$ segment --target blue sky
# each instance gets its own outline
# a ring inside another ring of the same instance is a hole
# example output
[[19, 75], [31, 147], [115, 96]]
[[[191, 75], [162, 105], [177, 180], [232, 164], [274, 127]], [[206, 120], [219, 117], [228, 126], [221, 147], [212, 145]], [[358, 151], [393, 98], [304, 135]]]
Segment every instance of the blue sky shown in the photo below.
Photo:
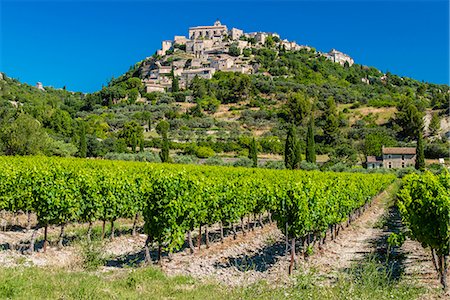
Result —
[[42, 1], [0, 0], [0, 70], [10, 76], [33, 85], [38, 81], [56, 87], [66, 86], [70, 90], [88, 92], [96, 91], [113, 76], [118, 76], [128, 70], [129, 66], [151, 55], [159, 48], [162, 40], [171, 39], [175, 35], [187, 35], [188, 26], [210, 25], [218, 18], [229, 27], [241, 28], [245, 31], [270, 31], [279, 33], [282, 37], [326, 51], [335, 48], [351, 55], [357, 63], [374, 67], [400, 75], [435, 83], [449, 83], [449, 5], [447, 0], [411, 1], [402, 0], [390, 1], [216, 1], [112, 1], [100, 0], [96, 1], [80, 0]]

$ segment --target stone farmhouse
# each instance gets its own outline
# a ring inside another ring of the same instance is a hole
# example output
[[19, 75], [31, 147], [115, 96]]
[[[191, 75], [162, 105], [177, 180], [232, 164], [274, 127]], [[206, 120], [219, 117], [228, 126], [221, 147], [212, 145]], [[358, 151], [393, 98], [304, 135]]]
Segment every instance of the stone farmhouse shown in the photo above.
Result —
[[415, 165], [416, 157], [416, 149], [411, 147], [386, 147], [382, 146], [382, 157], [371, 156], [367, 156], [366, 164], [368, 169], [379, 168], [403, 168], [413, 166]]
[[[172, 73], [179, 78], [179, 86], [185, 89], [196, 76], [210, 80], [216, 71], [229, 72], [237, 72], [247, 74], [258, 72], [258, 65], [248, 57], [230, 55], [230, 46], [237, 47], [242, 55], [244, 49], [263, 48], [268, 37], [276, 38], [278, 45], [289, 51], [298, 51], [302, 49], [311, 50], [308, 46], [300, 45], [293, 41], [281, 40], [277, 33], [261, 32], [246, 33], [242, 30], [237, 28], [229, 28], [218, 20], [211, 26], [197, 26], [189, 28], [187, 37], [179, 35], [174, 36], [173, 40], [166, 40], [162, 41], [161, 49], [156, 52], [157, 57], [149, 58], [142, 65], [140, 71], [147, 92], [158, 92], [171, 91]], [[353, 65], [353, 59], [345, 54], [334, 49], [325, 54], [319, 53], [334, 62], [342, 64], [346, 62]]]

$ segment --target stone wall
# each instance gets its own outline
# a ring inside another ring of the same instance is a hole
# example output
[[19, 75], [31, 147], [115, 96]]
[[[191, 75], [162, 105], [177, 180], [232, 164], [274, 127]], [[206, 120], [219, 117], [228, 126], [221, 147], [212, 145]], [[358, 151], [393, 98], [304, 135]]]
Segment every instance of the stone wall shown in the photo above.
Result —
[[416, 155], [410, 154], [401, 155], [399, 154], [384, 154], [383, 157], [383, 167], [386, 168], [404, 168], [409, 166], [413, 166], [415, 165]]

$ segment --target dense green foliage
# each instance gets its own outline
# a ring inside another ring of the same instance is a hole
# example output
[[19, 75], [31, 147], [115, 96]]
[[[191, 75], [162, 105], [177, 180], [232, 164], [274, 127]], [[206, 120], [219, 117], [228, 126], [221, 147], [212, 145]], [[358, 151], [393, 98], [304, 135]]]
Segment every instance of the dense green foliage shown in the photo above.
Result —
[[291, 125], [288, 129], [286, 140], [284, 158], [286, 169], [298, 169], [300, 165], [301, 159], [301, 152], [299, 139], [295, 125]]
[[315, 141], [314, 138], [314, 117], [312, 113], [308, 124], [308, 128], [306, 142], [306, 161], [310, 163], [316, 163]]
[[415, 168], [418, 170], [424, 171], [425, 169], [425, 161], [424, 148], [424, 144], [423, 135], [421, 131], [419, 132], [418, 133], [416, 151], [416, 157]]
[[431, 248], [433, 262], [442, 284], [445, 290], [447, 287], [446, 279], [448, 267], [448, 257], [450, 253], [450, 174], [446, 169], [439, 175], [434, 175], [428, 171], [421, 175], [413, 174], [406, 176], [403, 180], [403, 185], [398, 194], [398, 205], [401, 211], [404, 222], [407, 224], [413, 238], [417, 239], [423, 246]]
[[114, 221], [119, 218], [131, 218], [137, 213], [142, 213], [146, 222], [144, 229], [150, 239], [171, 251], [183, 245], [185, 233], [195, 227], [213, 223], [231, 224], [250, 214], [266, 212], [273, 212], [281, 223], [288, 218], [291, 228], [289, 234], [303, 234], [324, 231], [331, 225], [345, 221], [351, 212], [368, 202], [375, 195], [382, 190], [393, 180], [394, 176], [377, 174], [364, 175], [358, 174], [263, 170], [236, 168], [113, 162], [76, 159], [61, 159], [38, 157], [0, 157], [0, 167], [3, 171], [0, 175], [0, 208], [13, 212], [26, 209], [37, 213], [39, 226], [61, 225], [71, 222]]

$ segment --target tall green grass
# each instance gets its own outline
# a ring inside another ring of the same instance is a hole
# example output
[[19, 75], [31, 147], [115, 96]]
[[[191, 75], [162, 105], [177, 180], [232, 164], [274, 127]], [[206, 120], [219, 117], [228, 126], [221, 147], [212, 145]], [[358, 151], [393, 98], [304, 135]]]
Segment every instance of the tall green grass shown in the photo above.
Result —
[[216, 299], [356, 299], [365, 299], [370, 300], [391, 299], [412, 300], [427, 295], [431, 297], [439, 292], [411, 284], [407, 284], [401, 280], [391, 281], [386, 269], [376, 261], [370, 260], [356, 265], [349, 270], [338, 274], [333, 282], [313, 272], [299, 272], [295, 284], [276, 287], [264, 281], [245, 287], [230, 287], [214, 283], [205, 283], [186, 276], [168, 277], [157, 268], [151, 267], [110, 271], [104, 272], [70, 271], [58, 269], [49, 269], [32, 267], [0, 268], [0, 299]]

